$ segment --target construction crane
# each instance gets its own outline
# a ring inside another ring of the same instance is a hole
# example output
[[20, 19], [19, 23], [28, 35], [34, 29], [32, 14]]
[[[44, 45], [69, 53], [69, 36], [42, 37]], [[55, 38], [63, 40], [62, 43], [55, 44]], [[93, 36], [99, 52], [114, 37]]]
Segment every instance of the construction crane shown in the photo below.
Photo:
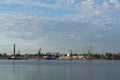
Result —
[[87, 54], [91, 54], [92, 48], [92, 46], [86, 46], [86, 52]]
[[74, 45], [73, 44], [71, 51], [70, 49], [70, 53], [71, 59], [72, 57], [75, 52], [75, 50], [76, 46]]

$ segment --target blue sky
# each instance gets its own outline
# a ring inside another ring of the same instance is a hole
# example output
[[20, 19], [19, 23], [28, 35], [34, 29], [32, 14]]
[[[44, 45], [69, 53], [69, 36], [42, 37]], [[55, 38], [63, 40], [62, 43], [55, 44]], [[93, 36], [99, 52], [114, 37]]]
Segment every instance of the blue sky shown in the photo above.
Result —
[[88, 46], [92, 46], [92, 52], [96, 53], [101, 53], [110, 52], [115, 53], [120, 52], [120, 35], [119, 37], [120, 29], [120, 0], [0, 0], [0, 52], [2, 53], [6, 52], [4, 53], [12, 54], [13, 52], [13, 44], [16, 43], [17, 50], [20, 50], [22, 54], [29, 53], [37, 53], [38, 48], [42, 48], [44, 53], [47, 52], [62, 52], [68, 53], [73, 45], [76, 45], [76, 50], [75, 48], [76, 53], [81, 53], [85, 52], [85, 47]]

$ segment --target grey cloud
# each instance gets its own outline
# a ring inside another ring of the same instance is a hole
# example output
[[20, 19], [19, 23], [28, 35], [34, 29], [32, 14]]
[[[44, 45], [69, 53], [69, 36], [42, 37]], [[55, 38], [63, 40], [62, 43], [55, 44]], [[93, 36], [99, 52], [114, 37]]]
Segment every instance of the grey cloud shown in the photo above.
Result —
[[[115, 36], [119, 32], [119, 28], [118, 26], [119, 24], [117, 20], [113, 21], [114, 20], [108, 20], [108, 22], [104, 23], [105, 26], [99, 24], [103, 22], [101, 22], [98, 24], [91, 23], [87, 22], [82, 23], [78, 21], [69, 20], [68, 18], [64, 20], [60, 19], [61, 18], [57, 19], [42, 18], [32, 17], [28, 17], [22, 16], [24, 17], [15, 16], [11, 16], [1, 15], [2, 17], [1, 16], [0, 20], [2, 24], [1, 25], [1, 30], [0, 30], [2, 34], [11, 37], [25, 39], [33, 38], [46, 37], [51, 37], [55, 35], [58, 37], [65, 38], [66, 38], [72, 34], [76, 34], [78, 36], [71, 36], [73, 39], [73, 37], [76, 38], [80, 37], [85, 40], [90, 39], [96, 39], [98, 38], [97, 34], [98, 35], [102, 34], [105, 38], [105, 36], [111, 39], [110, 36], [113, 35]], [[114, 31], [116, 28], [117, 32], [116, 31], [114, 32]], [[116, 34], [111, 33], [113, 32], [115, 33]], [[74, 19], [73, 16], [72, 18]], [[110, 22], [112, 21], [112, 23]]]
[[[119, 43], [120, 39], [119, 35], [120, 31], [119, 25], [120, 25], [119, 20], [120, 22], [119, 15], [120, 11], [119, 8], [119, 4], [120, 2], [117, 0], [103, 0], [101, 3], [97, 2], [102, 0], [56, 0], [56, 3], [50, 3], [50, 1], [45, 2], [45, 0], [33, 1], [35, 0], [2, 0], [1, 2], [5, 2], [5, 4], [9, 4], [10, 5], [15, 4], [19, 4], [24, 6], [31, 7], [33, 6], [39, 8], [43, 8], [64, 10], [73, 12], [73, 14], [69, 13], [66, 15], [59, 17], [53, 17], [55, 18], [47, 17], [42, 17], [34, 15], [29, 16], [24, 12], [17, 13], [16, 15], [12, 14], [0, 14], [0, 35], [3, 36], [10, 38], [17, 39], [24, 41], [24, 45], [41, 45], [50, 49], [50, 48], [55, 49], [59, 49], [59, 47], [69, 47], [74, 44], [81, 45], [86, 45], [91, 44], [102, 47], [110, 46], [112, 43], [112, 46]], [[21, 14], [26, 14], [24, 15], [19, 15]], [[36, 14], [38, 13], [32, 12]]]

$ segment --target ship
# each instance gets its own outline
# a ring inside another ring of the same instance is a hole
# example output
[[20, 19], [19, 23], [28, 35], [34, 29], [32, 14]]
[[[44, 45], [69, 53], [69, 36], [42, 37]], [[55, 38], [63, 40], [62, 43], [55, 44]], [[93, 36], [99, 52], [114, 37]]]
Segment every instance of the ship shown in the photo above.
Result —
[[43, 49], [39, 48], [37, 55], [33, 56], [28, 56], [23, 59], [26, 60], [45, 60], [49, 58], [47, 57], [42, 56], [42, 50]]

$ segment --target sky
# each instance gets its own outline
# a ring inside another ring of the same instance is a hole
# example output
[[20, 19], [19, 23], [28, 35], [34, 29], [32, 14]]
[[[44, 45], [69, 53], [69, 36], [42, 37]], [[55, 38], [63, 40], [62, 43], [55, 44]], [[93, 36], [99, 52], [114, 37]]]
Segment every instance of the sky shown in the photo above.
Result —
[[120, 52], [120, 35], [119, 37], [120, 31], [120, 0], [0, 0], [0, 53], [4, 53], [13, 54], [13, 45], [15, 42], [16, 46], [16, 50], [20, 50], [21, 54], [30, 53], [37, 53], [38, 49], [42, 48], [43, 53], [50, 52], [54, 52], [69, 53], [72, 46], [75, 46], [75, 50], [74, 48], [75, 53], [85, 53], [86, 51], [86, 47], [92, 46], [92, 47], [91, 51], [95, 53], [104, 53], [109, 52], [116, 53]]

